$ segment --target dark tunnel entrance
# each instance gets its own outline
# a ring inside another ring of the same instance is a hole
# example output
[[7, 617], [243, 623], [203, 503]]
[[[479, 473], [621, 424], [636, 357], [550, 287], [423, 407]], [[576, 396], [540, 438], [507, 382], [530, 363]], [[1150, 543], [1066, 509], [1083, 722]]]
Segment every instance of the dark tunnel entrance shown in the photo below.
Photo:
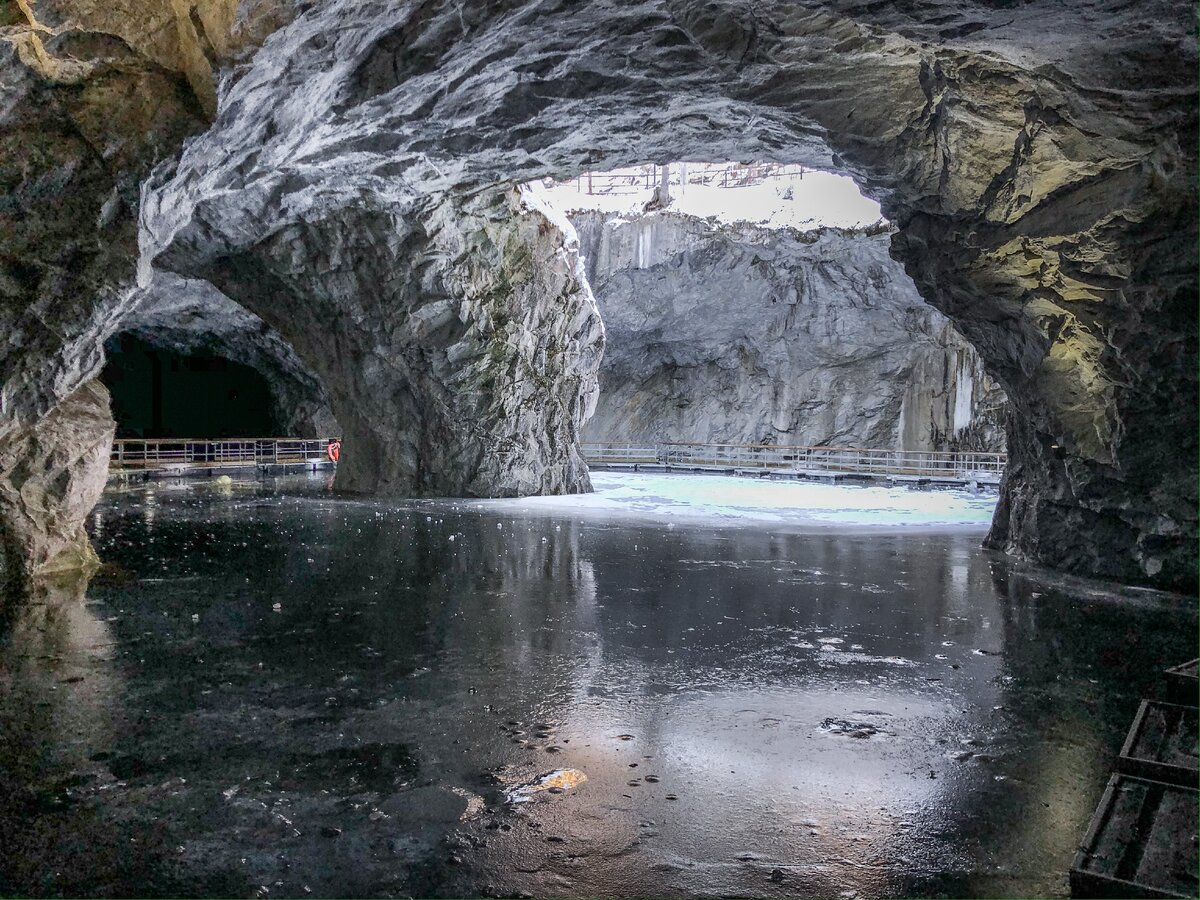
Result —
[[106, 346], [108, 359], [100, 378], [110, 392], [118, 438], [248, 438], [280, 436], [285, 433], [276, 416], [270, 385], [265, 377], [254, 368], [212, 353], [186, 353], [155, 345], [134, 334], [123, 333], [112, 338]]

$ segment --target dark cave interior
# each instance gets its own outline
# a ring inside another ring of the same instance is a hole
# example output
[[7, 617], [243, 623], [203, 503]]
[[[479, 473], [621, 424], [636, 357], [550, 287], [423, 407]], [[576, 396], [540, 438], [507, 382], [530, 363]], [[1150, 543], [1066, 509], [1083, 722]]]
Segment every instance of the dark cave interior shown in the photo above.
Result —
[[155, 345], [134, 334], [123, 333], [112, 338], [106, 346], [108, 361], [100, 377], [112, 396], [112, 411], [117, 423], [117, 438], [211, 438], [279, 436], [283, 433], [275, 415], [268, 381], [255, 369], [214, 354], [199, 352], [187, 353]]

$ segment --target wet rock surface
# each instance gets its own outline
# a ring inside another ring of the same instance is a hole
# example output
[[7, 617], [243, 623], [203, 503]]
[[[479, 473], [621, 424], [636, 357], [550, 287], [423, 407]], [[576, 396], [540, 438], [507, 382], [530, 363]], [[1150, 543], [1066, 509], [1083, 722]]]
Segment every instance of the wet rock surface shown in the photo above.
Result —
[[589, 277], [608, 335], [597, 411], [585, 428], [585, 438], [596, 441], [750, 443], [896, 448], [915, 450], [1004, 450], [1005, 394], [984, 373], [981, 359], [943, 316], [923, 301], [901, 265], [889, 257], [890, 233], [885, 228], [867, 234], [830, 229], [807, 232], [718, 223], [671, 212], [632, 217], [572, 211]]
[[108, 392], [98, 380], [92, 380], [63, 401], [29, 431], [0, 435], [0, 510], [0, 587], [5, 594], [18, 591], [29, 578], [37, 579], [56, 572], [91, 569], [98, 563], [84, 528], [84, 522], [104, 490], [115, 427], [110, 409]]
[[925, 895], [1066, 895], [1066, 869], [1140, 698], [1164, 668], [1193, 652], [1195, 601], [1143, 592], [1111, 595], [1085, 583], [1035, 580], [1005, 557], [979, 549], [976, 533], [811, 534], [772, 527], [635, 524], [471, 510], [447, 501], [372, 502], [334, 499], [324, 478], [264, 483], [157, 485], [107, 496], [90, 528], [107, 566], [86, 591], [29, 606], [0, 642], [0, 891], [20, 895], [436, 896]]

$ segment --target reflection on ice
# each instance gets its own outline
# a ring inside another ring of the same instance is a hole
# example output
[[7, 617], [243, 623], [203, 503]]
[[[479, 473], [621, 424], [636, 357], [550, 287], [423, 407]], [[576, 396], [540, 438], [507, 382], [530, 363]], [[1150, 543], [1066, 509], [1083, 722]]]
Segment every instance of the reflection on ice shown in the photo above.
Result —
[[[335, 498], [323, 478], [168, 487], [135, 490], [107, 496], [94, 521], [98, 550], [112, 571], [55, 621], [34, 617], [0, 641], [0, 890], [21, 895], [332, 896], [550, 896], [1045, 895], [1065, 890], [1065, 870], [1141, 695], [1161, 670], [1192, 651], [1196, 609], [1178, 601], [1090, 596], [1024, 575], [1001, 555], [985, 552], [964, 513], [992, 501], [967, 495], [725, 479], [599, 475], [597, 496], [479, 503]], [[899, 527], [831, 527], [815, 517], [844, 507]]]
[[783, 525], [888, 528], [917, 526], [986, 528], [990, 524], [997, 498], [995, 491], [923, 490], [910, 488], [753, 479], [737, 476], [593, 472], [593, 494], [480, 501], [470, 505], [496, 510], [577, 515], [701, 521], [777, 523]]

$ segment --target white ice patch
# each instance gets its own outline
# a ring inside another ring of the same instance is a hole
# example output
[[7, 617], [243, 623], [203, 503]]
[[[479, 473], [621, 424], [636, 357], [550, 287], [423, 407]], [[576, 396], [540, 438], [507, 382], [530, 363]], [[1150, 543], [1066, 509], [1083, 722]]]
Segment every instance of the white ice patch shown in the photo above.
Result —
[[956, 435], [962, 432], [971, 424], [974, 394], [973, 374], [960, 355], [956, 377], [953, 419], [953, 431]]
[[867, 486], [759, 480], [733, 476], [592, 472], [593, 494], [472, 501], [472, 505], [497, 510], [595, 516], [739, 523], [766, 522], [788, 525], [866, 526], [874, 529], [916, 526], [985, 528], [990, 524], [997, 498], [994, 494], [981, 495], [959, 490], [915, 490], [904, 487]]

